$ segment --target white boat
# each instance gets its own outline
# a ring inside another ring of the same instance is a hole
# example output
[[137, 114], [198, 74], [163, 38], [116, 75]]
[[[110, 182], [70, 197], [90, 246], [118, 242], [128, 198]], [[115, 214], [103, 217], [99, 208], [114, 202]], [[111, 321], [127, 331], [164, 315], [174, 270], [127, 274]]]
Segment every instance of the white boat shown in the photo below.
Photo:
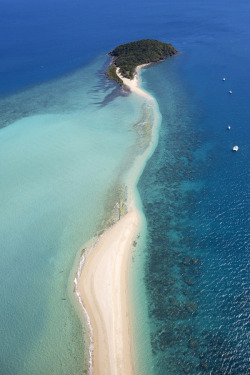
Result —
[[225, 81], [227, 79], [223, 77], [222, 80]]
[[236, 144], [233, 148], [233, 152], [234, 150], [235, 152], [238, 151], [239, 148]]
[[231, 128], [231, 126], [229, 124], [227, 128], [229, 131]]
[[232, 91], [230, 89], [229, 94], [232, 94]]

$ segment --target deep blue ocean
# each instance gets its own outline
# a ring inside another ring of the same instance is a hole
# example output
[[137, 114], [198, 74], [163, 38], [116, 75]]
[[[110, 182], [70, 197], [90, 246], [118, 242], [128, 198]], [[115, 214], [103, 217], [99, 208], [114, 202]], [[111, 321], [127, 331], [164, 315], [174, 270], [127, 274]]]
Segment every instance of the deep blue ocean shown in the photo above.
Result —
[[[101, 102], [104, 107], [111, 103], [119, 109], [123, 99], [127, 101], [122, 114], [131, 111], [132, 105], [115, 84], [106, 82], [104, 72], [109, 60], [105, 55], [117, 45], [142, 38], [151, 38], [174, 44], [181, 54], [141, 71], [142, 86], [157, 99], [162, 119], [158, 145], [141, 176], [138, 186], [147, 223], [144, 279], [148, 306], [150, 341], [152, 352], [152, 367], [148, 373], [157, 375], [206, 374], [249, 375], [249, 231], [249, 178], [250, 156], [249, 150], [250, 98], [250, 4], [248, 0], [216, 0], [135, 1], [101, 1], [83, 2], [79, 0], [44, 1], [34, 0], [2, 0], [0, 16], [0, 102], [2, 118], [0, 134], [17, 119], [21, 119], [31, 112], [30, 101], [34, 99], [39, 107], [39, 113], [43, 112], [58, 93], [55, 88], [57, 80], [63, 78], [69, 91], [71, 75], [83, 68], [82, 82], [77, 78], [77, 87], [94, 84], [73, 106], [92, 111], [93, 100]], [[10, 307], [16, 311], [12, 322], [1, 322], [2, 337], [11, 337], [0, 356], [0, 375], [21, 374], [45, 374], [34, 366], [37, 358], [35, 345], [43, 340], [45, 347], [51, 338], [41, 337], [33, 325], [25, 332], [17, 322], [34, 319], [32, 312], [25, 318], [13, 300], [4, 305], [3, 312]], [[60, 366], [53, 373], [53, 366], [46, 366], [46, 373], [65, 374], [81, 373], [71, 371], [60, 357]], [[70, 250], [66, 277], [61, 282], [61, 288], [67, 289], [67, 281], [74, 262], [74, 249]], [[44, 209], [40, 226], [47, 226], [44, 235], [51, 232], [48, 213]], [[48, 101], [32, 94], [43, 85], [47, 85]], [[116, 132], [112, 124], [102, 131], [109, 142], [108, 131]], [[15, 347], [14, 342], [20, 339], [21, 343], [31, 339], [30, 344]], [[28, 225], [20, 236], [29, 242]], [[73, 329], [66, 327], [73, 338], [79, 327], [80, 323]], [[126, 132], [128, 126], [124, 123], [119, 131], [121, 138]], [[63, 141], [64, 147], [70, 137], [69, 125]], [[94, 234], [97, 224], [92, 222], [88, 233]], [[60, 110], [67, 107], [68, 101], [59, 102]], [[4, 215], [0, 227], [12, 218]], [[47, 127], [40, 136], [50, 138]], [[67, 234], [63, 239], [72, 244], [72, 238]], [[19, 92], [23, 99], [11, 100]], [[78, 358], [79, 353], [72, 351], [71, 358]], [[231, 151], [234, 145], [240, 146], [238, 152]], [[23, 148], [25, 162], [30, 156]], [[53, 263], [48, 247], [46, 257]], [[78, 217], [71, 220], [72, 227], [76, 225]], [[76, 241], [76, 254], [82, 244]], [[40, 146], [38, 140], [31, 157]], [[48, 353], [48, 360], [57, 361], [54, 357]], [[74, 146], [67, 156], [72, 159]], [[29, 193], [32, 194], [32, 182], [29, 182]], [[28, 365], [21, 361], [25, 354]], [[67, 195], [72, 196], [71, 184]], [[100, 118], [107, 119], [106, 111]], [[15, 260], [15, 255], [10, 255], [10, 261]], [[44, 314], [39, 322], [47, 320]], [[80, 224], [76, 235], [82, 231]], [[13, 197], [17, 194], [13, 185]], [[59, 199], [56, 193], [52, 201]], [[62, 147], [58, 140], [57, 148]]]

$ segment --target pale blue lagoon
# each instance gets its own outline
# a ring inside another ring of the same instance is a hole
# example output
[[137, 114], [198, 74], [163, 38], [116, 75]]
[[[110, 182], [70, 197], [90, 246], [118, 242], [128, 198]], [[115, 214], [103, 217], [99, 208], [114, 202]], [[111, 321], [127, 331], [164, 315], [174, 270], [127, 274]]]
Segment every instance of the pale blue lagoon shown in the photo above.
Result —
[[[105, 100], [113, 90], [113, 85], [107, 82], [109, 88], [103, 89], [97, 72], [102, 68], [107, 59], [103, 57], [98, 59], [88, 67], [79, 70], [69, 76], [2, 100], [3, 123], [9, 125], [1, 129], [0, 137], [1, 181], [1, 291], [2, 299], [1, 312], [2, 332], [1, 367], [2, 373], [43, 374], [47, 373], [60, 374], [81, 373], [86, 365], [84, 355], [83, 328], [72, 305], [73, 279], [76, 268], [75, 261], [83, 245], [109, 224], [110, 214], [118, 199], [124, 173], [132, 163], [137, 135], [134, 126], [142, 117], [142, 101], [133, 95], [117, 96], [105, 104]], [[12, 122], [12, 109], [17, 107], [27, 109], [24, 117]]]

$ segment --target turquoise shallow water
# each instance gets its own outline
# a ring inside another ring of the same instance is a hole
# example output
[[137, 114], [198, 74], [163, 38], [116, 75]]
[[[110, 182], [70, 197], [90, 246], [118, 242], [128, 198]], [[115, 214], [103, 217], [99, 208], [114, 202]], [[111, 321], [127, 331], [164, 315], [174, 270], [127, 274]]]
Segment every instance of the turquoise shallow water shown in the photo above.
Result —
[[[1, 290], [2, 299], [1, 308], [1, 337], [5, 344], [1, 356], [1, 366], [5, 374], [42, 374], [46, 373], [61, 374], [80, 374], [85, 366], [83, 330], [69, 298], [73, 290], [72, 269], [78, 250], [101, 229], [105, 228], [108, 213], [116, 202], [118, 187], [122, 183], [123, 173], [130, 164], [134, 154], [133, 147], [138, 133], [132, 128], [142, 115], [142, 101], [132, 96], [115, 96], [104, 105], [103, 102], [114, 88], [99, 86], [98, 70], [102, 69], [105, 61], [101, 58], [96, 60], [90, 67], [76, 72], [69, 77], [41, 86], [8, 99], [8, 108], [14, 108], [25, 106], [25, 102], [31, 101], [29, 111], [26, 116], [12, 123], [6, 112], [3, 121], [7, 126], [2, 129], [0, 134], [1, 184]], [[31, 100], [34, 96], [40, 100]], [[91, 75], [92, 79], [85, 79]], [[79, 85], [80, 80], [84, 83]]]

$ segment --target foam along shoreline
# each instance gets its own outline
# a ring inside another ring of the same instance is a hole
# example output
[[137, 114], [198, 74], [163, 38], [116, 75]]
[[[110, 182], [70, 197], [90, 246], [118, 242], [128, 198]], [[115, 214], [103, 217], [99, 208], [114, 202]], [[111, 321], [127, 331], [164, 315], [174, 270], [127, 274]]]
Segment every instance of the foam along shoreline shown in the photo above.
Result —
[[[129, 188], [130, 199], [129, 200], [128, 213], [123, 217], [102, 236], [94, 247], [89, 249], [76, 284], [76, 293], [84, 310], [85, 316], [89, 320], [91, 337], [90, 341], [93, 348], [90, 354], [89, 373], [95, 375], [135, 375], [132, 339], [131, 330], [131, 316], [128, 281], [132, 246], [140, 227], [140, 216], [135, 206], [132, 194], [132, 189], [138, 179], [137, 167], [134, 171], [130, 171], [130, 176], [129, 180], [132, 184]], [[140, 66], [135, 75], [133, 80], [127, 80], [122, 77], [124, 83], [131, 91], [141, 95], [151, 101], [155, 101], [151, 96], [138, 87], [138, 74]], [[138, 158], [140, 166], [144, 164], [151, 152], [152, 147], [150, 147]]]

